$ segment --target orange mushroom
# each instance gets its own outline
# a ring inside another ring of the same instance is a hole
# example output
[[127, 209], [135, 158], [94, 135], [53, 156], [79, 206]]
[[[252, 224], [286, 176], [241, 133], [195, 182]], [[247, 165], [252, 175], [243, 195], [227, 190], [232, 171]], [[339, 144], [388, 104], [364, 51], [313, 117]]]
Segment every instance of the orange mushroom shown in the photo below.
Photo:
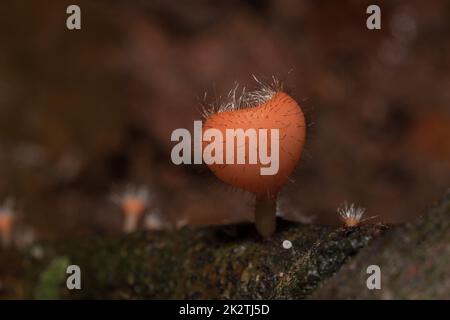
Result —
[[124, 215], [124, 222], [123, 229], [125, 233], [129, 233], [134, 231], [137, 229], [140, 219], [143, 215], [148, 205], [149, 199], [149, 193], [147, 188], [143, 187], [140, 188], [132, 186], [128, 186], [122, 195], [113, 195], [112, 199], [116, 204], [120, 206]]
[[1, 244], [4, 248], [5, 247], [9, 246], [12, 240], [12, 228], [14, 220], [14, 211], [13, 207], [12, 200], [8, 200], [4, 202], [4, 204], [0, 206], [0, 226]]
[[[232, 109], [228, 106], [223, 110], [207, 115], [203, 130], [216, 129], [222, 133], [224, 146], [228, 144], [226, 130], [230, 129], [239, 130], [253, 129], [258, 130], [267, 129], [267, 139], [260, 135], [257, 136], [257, 149], [258, 153], [262, 147], [267, 146], [267, 154], [272, 154], [276, 146], [272, 146], [272, 129], [278, 129], [278, 169], [275, 174], [263, 175], [261, 170], [267, 166], [258, 158], [255, 164], [249, 161], [250, 139], [245, 138], [245, 143], [240, 145], [233, 140], [234, 151], [236, 155], [240, 148], [245, 148], [245, 164], [215, 163], [207, 164], [210, 170], [221, 180], [230, 185], [253, 193], [256, 199], [255, 206], [255, 223], [258, 231], [264, 238], [269, 236], [276, 230], [276, 200], [279, 192], [298, 163], [304, 146], [306, 135], [306, 124], [304, 115], [298, 103], [278, 87], [272, 88], [266, 86], [259, 92], [247, 93], [247, 98], [240, 97], [239, 101], [244, 101], [246, 107], [238, 106]], [[212, 142], [203, 140], [203, 150]], [[223, 157], [227, 157], [225, 149]], [[235, 90], [232, 96], [235, 100]]]

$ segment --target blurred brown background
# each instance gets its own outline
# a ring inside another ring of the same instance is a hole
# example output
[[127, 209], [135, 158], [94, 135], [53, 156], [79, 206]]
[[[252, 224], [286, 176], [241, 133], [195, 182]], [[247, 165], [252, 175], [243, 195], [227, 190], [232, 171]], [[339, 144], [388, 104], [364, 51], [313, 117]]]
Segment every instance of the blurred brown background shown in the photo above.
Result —
[[[0, 7], [0, 200], [12, 194], [17, 200], [21, 223], [33, 226], [40, 237], [47, 238], [120, 232], [121, 213], [109, 198], [110, 193], [130, 183], [147, 184], [156, 195], [155, 205], [171, 222], [186, 217], [193, 224], [211, 224], [252, 219], [251, 197], [223, 186], [203, 167], [177, 167], [170, 162], [170, 132], [179, 127], [192, 128], [192, 121], [201, 117], [198, 111], [204, 92], [225, 95], [235, 82], [253, 86], [252, 74], [263, 80], [276, 76], [283, 80], [288, 91], [301, 103], [311, 125], [305, 154], [290, 183], [280, 195], [279, 211], [293, 220], [314, 216], [317, 223], [337, 223], [336, 207], [345, 201], [354, 202], [367, 208], [368, 214], [387, 222], [401, 222], [421, 213], [425, 207], [440, 197], [450, 183], [450, 2], [445, 0], [429, 1], [256, 1], [143, 1], [59, 1], [3, 0]], [[82, 30], [70, 31], [65, 28], [66, 6], [78, 3], [82, 12]], [[371, 4], [381, 5], [383, 30], [371, 31], [366, 28], [366, 7]]]

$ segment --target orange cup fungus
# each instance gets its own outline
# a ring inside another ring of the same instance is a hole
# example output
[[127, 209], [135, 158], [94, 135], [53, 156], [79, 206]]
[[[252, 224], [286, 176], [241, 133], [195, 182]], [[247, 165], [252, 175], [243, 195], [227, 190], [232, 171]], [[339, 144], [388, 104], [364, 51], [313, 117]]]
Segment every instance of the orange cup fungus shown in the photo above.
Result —
[[149, 203], [149, 192], [147, 188], [143, 187], [138, 187], [129, 185], [121, 195], [113, 194], [112, 198], [113, 202], [120, 206], [122, 210], [124, 217], [124, 222], [123, 229], [125, 233], [133, 232], [137, 229], [140, 219], [143, 215]]
[[11, 204], [8, 201], [4, 203], [6, 204], [0, 205], [0, 233], [1, 239], [0, 237], [1, 242], [0, 244], [5, 247], [7, 247], [11, 242], [12, 231], [14, 220], [14, 211]]
[[[270, 135], [271, 129], [278, 129], [278, 172], [268, 175], [262, 175], [260, 170], [266, 166], [259, 157], [256, 162], [249, 163], [250, 141], [247, 136], [244, 143], [239, 145], [235, 140], [233, 144], [234, 160], [240, 148], [245, 148], [245, 164], [215, 163], [207, 164], [210, 170], [222, 181], [232, 186], [251, 192], [256, 196], [255, 215], [256, 228], [263, 237], [269, 237], [276, 229], [276, 199], [279, 192], [296, 166], [303, 150], [306, 136], [306, 123], [304, 115], [300, 106], [294, 99], [280, 89], [273, 89], [266, 86], [258, 93], [251, 93], [251, 102], [258, 102], [253, 104], [248, 104], [244, 107], [230, 108], [206, 116], [203, 130], [216, 129], [222, 132], [224, 146], [227, 145], [227, 136], [225, 132], [227, 129], [242, 130], [254, 129], [257, 131], [263, 129], [268, 130], [267, 139], [257, 135], [257, 151], [261, 148], [267, 147], [267, 154], [271, 154], [276, 146], [272, 146]], [[203, 148], [206, 148], [211, 141], [203, 141]]]

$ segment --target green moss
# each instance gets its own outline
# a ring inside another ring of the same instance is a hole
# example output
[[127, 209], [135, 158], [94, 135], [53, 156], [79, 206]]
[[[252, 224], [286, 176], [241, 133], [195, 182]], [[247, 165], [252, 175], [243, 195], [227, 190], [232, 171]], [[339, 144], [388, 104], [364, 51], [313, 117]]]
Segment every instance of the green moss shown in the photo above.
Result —
[[[300, 224], [279, 220], [277, 234], [269, 240], [262, 240], [256, 233], [252, 224], [242, 224], [204, 228], [187, 228], [181, 231], [139, 233], [114, 239], [91, 239], [85, 242], [64, 243], [53, 248], [54, 255], [67, 255], [73, 263], [81, 266], [83, 277], [83, 291], [68, 293], [71, 298], [133, 298], [211, 299], [215, 298], [231, 299], [302, 298], [306, 296], [317, 286], [318, 282], [336, 272], [347, 258], [386, 228], [380, 224], [359, 228], [334, 230], [333, 228]], [[284, 249], [281, 244], [285, 240], [290, 240], [294, 246], [290, 249]]]
[[46, 268], [41, 274], [38, 281], [35, 291], [34, 298], [37, 299], [42, 300], [59, 299], [60, 297], [61, 286], [65, 283], [66, 275], [66, 270], [70, 263], [68, 258], [64, 256], [60, 256], [52, 259]]

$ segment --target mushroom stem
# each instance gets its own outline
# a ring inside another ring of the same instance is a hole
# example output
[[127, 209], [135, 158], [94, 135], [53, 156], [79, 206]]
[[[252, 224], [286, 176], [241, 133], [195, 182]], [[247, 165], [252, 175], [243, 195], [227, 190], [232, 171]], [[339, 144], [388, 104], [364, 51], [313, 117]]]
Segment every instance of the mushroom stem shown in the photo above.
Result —
[[139, 223], [140, 214], [126, 214], [125, 216], [124, 227], [123, 229], [125, 233], [130, 233], [136, 231]]
[[274, 232], [276, 228], [276, 198], [263, 198], [257, 197], [255, 204], [255, 222], [256, 228], [258, 232], [262, 237], [266, 238], [271, 236]]

